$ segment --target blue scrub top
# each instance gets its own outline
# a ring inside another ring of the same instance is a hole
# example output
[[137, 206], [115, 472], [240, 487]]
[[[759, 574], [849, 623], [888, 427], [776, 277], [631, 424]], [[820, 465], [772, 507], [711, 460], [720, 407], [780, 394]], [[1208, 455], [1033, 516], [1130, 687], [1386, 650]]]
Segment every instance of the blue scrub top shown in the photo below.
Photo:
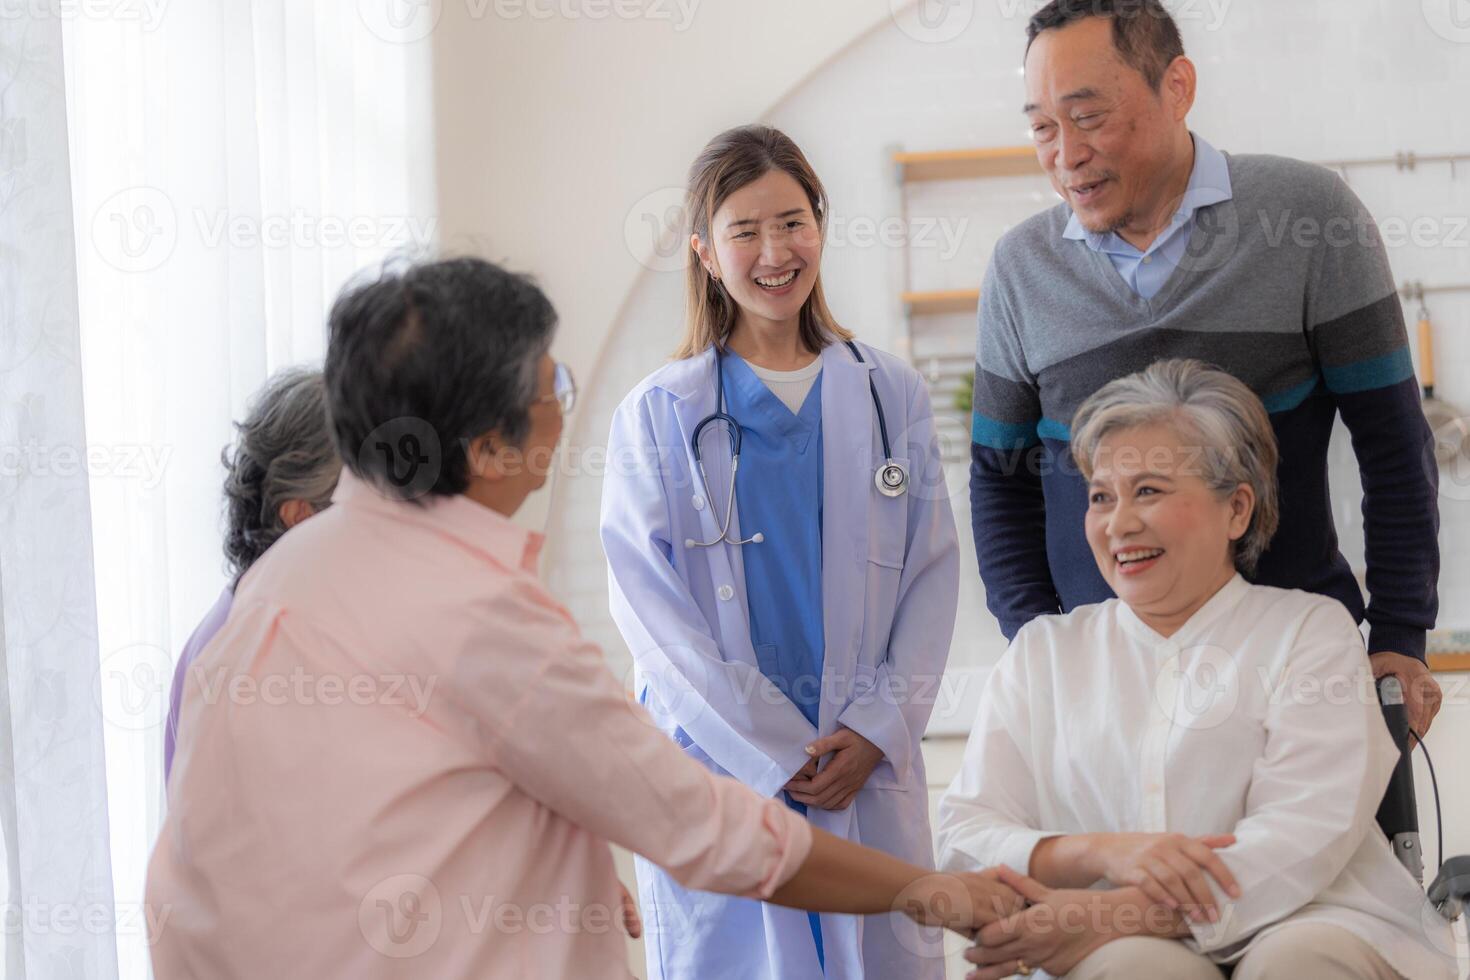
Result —
[[[739, 468], [736, 473], [736, 502], [742, 539], [762, 532], [765, 540], [742, 547], [751, 637], [761, 672], [791, 699], [814, 726], [818, 724], [824, 652], [822, 559], [823, 445], [822, 439], [821, 376], [819, 372], [798, 413], [793, 414], [737, 354], [725, 354], [724, 379], [727, 410], [740, 424], [742, 444]], [[818, 913], [807, 913], [820, 967], [825, 968], [824, 947]], [[787, 805], [804, 815], [807, 807], [784, 795]]]
[[821, 561], [822, 543], [823, 454], [821, 406], [821, 374], [817, 375], [799, 413], [793, 414], [740, 357], [728, 354], [725, 367], [726, 396], [730, 414], [740, 423], [742, 440], [740, 465], [736, 475], [736, 494], [741, 538], [762, 532], [764, 541], [743, 546], [742, 553], [752, 641], [761, 671], [793, 701], [814, 726], [818, 723], [824, 650]]

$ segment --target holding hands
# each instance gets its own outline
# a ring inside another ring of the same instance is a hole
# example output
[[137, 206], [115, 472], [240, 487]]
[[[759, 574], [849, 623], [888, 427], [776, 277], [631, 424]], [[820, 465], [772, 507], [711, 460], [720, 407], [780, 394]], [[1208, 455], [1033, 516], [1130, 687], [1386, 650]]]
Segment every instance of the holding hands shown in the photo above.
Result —
[[1083, 889], [1051, 889], [1002, 865], [996, 872], [998, 881], [1016, 891], [1028, 903], [1025, 908], [1007, 917], [986, 925], [980, 930], [977, 945], [964, 953], [964, 958], [979, 968], [967, 974], [967, 980], [997, 980], [1017, 974], [1028, 975], [1038, 967], [1056, 976], [1064, 975], [1091, 953], [1113, 937], [1105, 923], [1111, 920], [1105, 893]]
[[989, 869], [979, 872], [950, 873], [936, 872], [925, 875], [906, 887], [895, 902], [895, 911], [900, 911], [922, 925], [943, 927], [967, 936], [973, 936], [984, 927], [1006, 920], [1024, 909], [1024, 899], [1013, 887], [1002, 879], [1001, 872], [1009, 869]]
[[1219, 914], [1207, 875], [1231, 898], [1240, 898], [1240, 885], [1214, 850], [1233, 845], [1237, 839], [1230, 834], [1193, 837], [1177, 834], [1136, 833], [1104, 833], [1086, 835], [1091, 868], [1116, 886], [1137, 886], [1153, 902], [1183, 913], [1197, 923], [1218, 922]]
[[1005, 866], [995, 872], [996, 879], [1026, 899], [1026, 908], [982, 927], [975, 946], [964, 957], [979, 968], [968, 975], [971, 980], [995, 980], [1039, 968], [1061, 976], [1106, 942], [1130, 933], [1174, 937], [1188, 935], [1188, 921], [1199, 923], [1219, 922], [1220, 914], [1210, 883], [1211, 879], [1231, 898], [1240, 898], [1240, 886], [1216, 851], [1237, 842], [1233, 834], [1192, 837], [1179, 834], [1137, 833], [1097, 833], [1046, 839], [1033, 855], [1032, 871], [1036, 872], [1038, 853], [1049, 880], [1076, 886], [1105, 879], [1117, 887], [1110, 890], [1070, 887], [1050, 888]]

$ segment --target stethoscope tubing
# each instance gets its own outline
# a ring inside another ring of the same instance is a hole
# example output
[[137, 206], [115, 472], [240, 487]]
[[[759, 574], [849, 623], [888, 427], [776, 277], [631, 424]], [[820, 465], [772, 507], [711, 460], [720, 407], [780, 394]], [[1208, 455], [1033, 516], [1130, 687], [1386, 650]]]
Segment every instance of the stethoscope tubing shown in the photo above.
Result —
[[[763, 542], [764, 536], [759, 532], [745, 540], [730, 541], [728, 537], [735, 497], [735, 478], [740, 459], [741, 435], [738, 421], [725, 411], [723, 372], [724, 351], [717, 346], [715, 351], [717, 392], [717, 410], [697, 423], [691, 437], [692, 454], [699, 471], [706, 497], [710, 493], [700, 442], [704, 430], [712, 424], [723, 423], [729, 441], [731, 453], [731, 472], [726, 510], [718, 538], [708, 543], [689, 538], [684, 541], [687, 548], [711, 547], [721, 543], [741, 544]], [[871, 397], [877, 417], [885, 463], [875, 474], [875, 484], [880, 492], [892, 498], [907, 491], [907, 472], [893, 459], [886, 423], [886, 417], [876, 385], [870, 373], [868, 377]], [[845, 343], [859, 365], [866, 362], [856, 344], [849, 339]], [[715, 503], [712, 497], [709, 502], [712, 507]]]

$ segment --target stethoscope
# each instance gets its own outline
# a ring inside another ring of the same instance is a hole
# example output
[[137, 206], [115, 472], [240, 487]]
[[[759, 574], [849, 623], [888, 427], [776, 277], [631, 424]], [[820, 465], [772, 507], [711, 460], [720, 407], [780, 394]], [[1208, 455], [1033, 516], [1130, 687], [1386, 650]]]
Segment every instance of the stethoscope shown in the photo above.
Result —
[[[738, 421], [724, 410], [723, 360], [724, 352], [717, 347], [715, 353], [718, 391], [717, 410], [696, 424], [691, 440], [692, 454], [699, 469], [705, 494], [710, 495], [708, 480], [700, 448], [700, 439], [705, 428], [715, 423], [724, 423], [731, 448], [731, 467], [726, 509], [718, 538], [705, 542], [689, 538], [685, 540], [685, 548], [712, 547], [727, 541], [735, 496], [735, 481], [740, 459], [741, 433]], [[879, 425], [884, 461], [875, 471], [874, 482], [878, 491], [888, 497], [898, 497], [906, 492], [909, 480], [907, 470], [892, 456], [881, 399], [870, 372], [869, 379], [871, 396]], [[764, 542], [764, 534], [757, 532], [749, 538], [727, 542], [738, 545]], [[844, 341], [858, 363], [866, 363], [855, 343]]]

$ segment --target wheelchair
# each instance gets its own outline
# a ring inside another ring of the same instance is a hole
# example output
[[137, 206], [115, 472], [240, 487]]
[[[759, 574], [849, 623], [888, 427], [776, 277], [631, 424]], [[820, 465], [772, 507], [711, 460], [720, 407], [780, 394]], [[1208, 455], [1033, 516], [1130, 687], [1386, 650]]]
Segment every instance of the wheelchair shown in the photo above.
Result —
[[[1376, 815], [1377, 822], [1391, 844], [1395, 855], [1421, 885], [1425, 876], [1420, 838], [1411, 751], [1418, 736], [1410, 731], [1401, 682], [1395, 677], [1389, 676], [1378, 680], [1378, 696], [1388, 728], [1399, 751], [1399, 760]], [[1461, 915], [1470, 896], [1470, 854], [1445, 859], [1443, 855], [1443, 827], [1436, 784], [1434, 788], [1440, 845], [1437, 854], [1441, 864], [1426, 893], [1430, 902], [1447, 921], [1453, 922]], [[1429, 769], [1433, 778], [1432, 761]]]

